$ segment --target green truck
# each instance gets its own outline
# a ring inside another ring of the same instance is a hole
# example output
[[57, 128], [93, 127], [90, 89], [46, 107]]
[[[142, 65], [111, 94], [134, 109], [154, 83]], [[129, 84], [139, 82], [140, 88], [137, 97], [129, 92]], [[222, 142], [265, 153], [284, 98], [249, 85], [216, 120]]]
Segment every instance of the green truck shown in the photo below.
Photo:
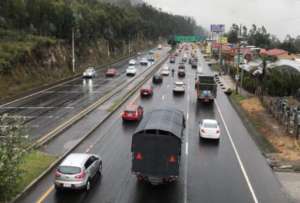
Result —
[[214, 75], [212, 74], [197, 73], [196, 78], [195, 86], [196, 90], [197, 96], [198, 101], [205, 102], [213, 102], [216, 97], [217, 93], [217, 84], [216, 84]]

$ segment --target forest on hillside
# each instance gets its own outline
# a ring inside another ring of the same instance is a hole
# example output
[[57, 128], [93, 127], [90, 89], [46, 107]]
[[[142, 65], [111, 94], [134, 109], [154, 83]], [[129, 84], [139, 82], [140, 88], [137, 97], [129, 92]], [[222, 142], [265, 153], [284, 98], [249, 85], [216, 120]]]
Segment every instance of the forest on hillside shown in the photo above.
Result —
[[157, 39], [161, 37], [165, 38], [174, 34], [194, 34], [195, 31], [204, 30], [198, 26], [193, 18], [166, 13], [147, 4], [139, 4], [135, 6], [131, 6], [131, 4], [125, 4], [119, 5], [107, 3], [97, 0], [1, 0], [0, 11], [0, 28], [18, 30], [28, 33], [41, 36], [49, 36], [61, 39], [70, 39], [72, 29], [76, 29], [76, 36], [83, 42], [90, 41], [99, 38], [103, 38], [112, 42], [120, 40], [129, 41], [139, 37], [143, 37], [147, 39]]

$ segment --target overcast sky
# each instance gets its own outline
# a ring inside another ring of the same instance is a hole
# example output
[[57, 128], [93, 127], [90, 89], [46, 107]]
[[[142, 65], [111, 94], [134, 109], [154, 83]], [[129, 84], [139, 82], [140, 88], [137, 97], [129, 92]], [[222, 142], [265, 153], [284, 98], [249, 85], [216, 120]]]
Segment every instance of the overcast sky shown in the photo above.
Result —
[[295, 37], [300, 34], [300, 0], [204, 0], [146, 0], [144, 1], [158, 8], [160, 8], [164, 11], [170, 12], [174, 14], [186, 15], [194, 17], [198, 24], [203, 26], [207, 29], [209, 29], [210, 24], [226, 24], [226, 30], [229, 29], [232, 23], [247, 25], [249, 26], [255, 24], [259, 26], [264, 25], [270, 33], [274, 34], [281, 39], [284, 39], [287, 34], [289, 34]]

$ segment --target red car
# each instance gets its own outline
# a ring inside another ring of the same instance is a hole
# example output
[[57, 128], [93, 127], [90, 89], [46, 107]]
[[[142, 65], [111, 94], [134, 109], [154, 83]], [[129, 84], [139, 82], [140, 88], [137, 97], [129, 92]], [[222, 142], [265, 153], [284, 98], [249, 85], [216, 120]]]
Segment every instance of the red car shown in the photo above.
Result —
[[144, 110], [142, 109], [144, 108], [138, 105], [130, 104], [132, 105], [127, 106], [122, 115], [123, 122], [124, 121], [138, 121], [142, 119]]
[[106, 72], [106, 76], [109, 77], [113, 77], [117, 74], [117, 70], [114, 68], [109, 68]]
[[143, 96], [152, 96], [153, 94], [153, 87], [150, 85], [147, 85], [143, 86], [140, 90], [140, 95]]

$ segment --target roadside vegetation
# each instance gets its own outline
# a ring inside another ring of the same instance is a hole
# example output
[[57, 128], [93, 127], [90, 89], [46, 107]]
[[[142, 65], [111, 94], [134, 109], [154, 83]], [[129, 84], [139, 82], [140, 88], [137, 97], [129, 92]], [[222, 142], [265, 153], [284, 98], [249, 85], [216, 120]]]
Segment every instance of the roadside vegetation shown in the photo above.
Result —
[[288, 34], [282, 42], [274, 35], [273, 35], [267, 31], [267, 29], [263, 26], [260, 27], [254, 24], [249, 28], [246, 26], [242, 26], [242, 28], [240, 32], [240, 27], [239, 25], [234, 23], [231, 27], [229, 32], [225, 34], [228, 38], [228, 42], [231, 43], [236, 43], [239, 41], [238, 36], [239, 32], [240, 33], [243, 40], [248, 41], [249, 44], [254, 46], [263, 48], [267, 49], [278, 48], [283, 49], [291, 53], [299, 53], [300, 51], [300, 35], [295, 38], [294, 38], [289, 35]]
[[[296, 170], [298, 163], [300, 159], [300, 155], [299, 140], [295, 140], [276, 119], [271, 116], [258, 97], [251, 97], [247, 98], [240, 95], [233, 93], [231, 97], [235, 104], [239, 106], [244, 113], [244, 116], [246, 116], [246, 120], [250, 121], [250, 125], [254, 126], [255, 129], [259, 134], [250, 130], [250, 132], [254, 139], [262, 150], [271, 159], [273, 163], [277, 163], [275, 166], [290, 164], [294, 165], [294, 169]], [[272, 156], [268, 155], [267, 153], [272, 153]]]
[[1, 115], [0, 122], [0, 195], [0, 202], [9, 202], [14, 196], [20, 192], [30, 183], [36, 178], [54, 161], [56, 157], [51, 156], [38, 151], [28, 150], [28, 146], [29, 142], [28, 137], [26, 131], [26, 125], [23, 125], [23, 121], [22, 117], [16, 117], [5, 114]]

